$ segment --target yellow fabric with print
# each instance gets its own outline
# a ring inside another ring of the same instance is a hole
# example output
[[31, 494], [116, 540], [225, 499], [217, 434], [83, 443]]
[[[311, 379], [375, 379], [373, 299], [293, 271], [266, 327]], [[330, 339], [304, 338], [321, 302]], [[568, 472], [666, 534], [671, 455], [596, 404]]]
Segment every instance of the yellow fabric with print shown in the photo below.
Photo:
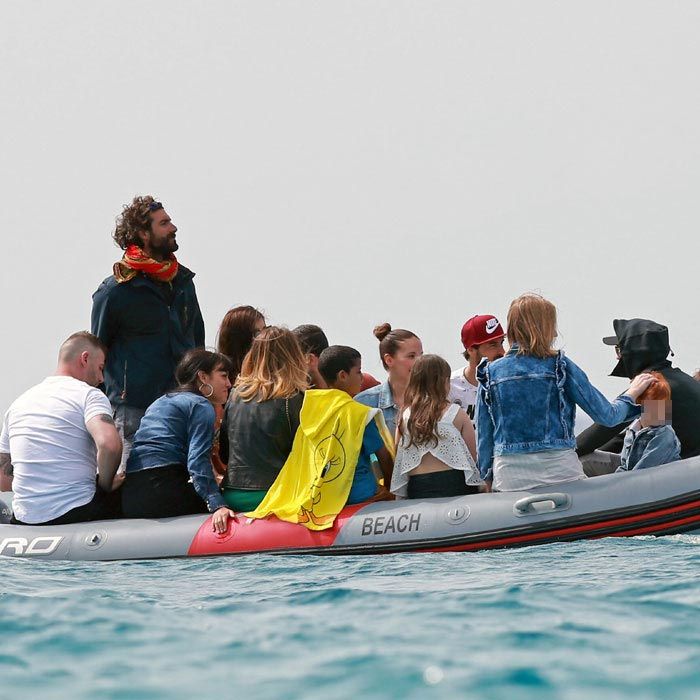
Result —
[[393, 455], [393, 443], [380, 410], [367, 407], [355, 401], [345, 392], [334, 389], [321, 390], [307, 390], [300, 414], [300, 427], [296, 434], [291, 452], [277, 478], [256, 510], [245, 515], [252, 518], [263, 518], [272, 514], [284, 521], [302, 524], [312, 530], [322, 530], [332, 527], [335, 518], [345, 505], [352, 485], [355, 469], [361, 449], [365, 427], [374, 418], [385, 445]]

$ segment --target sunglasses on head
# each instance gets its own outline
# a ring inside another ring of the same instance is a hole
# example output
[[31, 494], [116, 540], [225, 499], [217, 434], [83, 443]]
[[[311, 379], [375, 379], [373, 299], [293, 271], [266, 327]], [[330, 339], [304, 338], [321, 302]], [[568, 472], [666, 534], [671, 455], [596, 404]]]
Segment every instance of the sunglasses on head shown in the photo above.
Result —
[[163, 206], [161, 202], [157, 202], [156, 201], [149, 203], [148, 208], [148, 210], [151, 212], [163, 209]]

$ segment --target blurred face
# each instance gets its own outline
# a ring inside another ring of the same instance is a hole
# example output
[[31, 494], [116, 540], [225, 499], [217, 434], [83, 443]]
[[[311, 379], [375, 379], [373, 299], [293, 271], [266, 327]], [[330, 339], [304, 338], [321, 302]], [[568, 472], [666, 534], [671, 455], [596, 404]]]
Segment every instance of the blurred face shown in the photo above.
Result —
[[257, 336], [266, 326], [266, 322], [264, 318], [260, 317], [256, 320], [256, 321], [254, 325], [254, 336]]
[[91, 386], [95, 387], [103, 382], [103, 374], [105, 362], [105, 353], [96, 347], [93, 351], [84, 351], [81, 355], [81, 363], [84, 373], [83, 381]]
[[174, 252], [178, 250], [178, 244], [176, 240], [177, 229], [168, 214], [164, 209], [160, 209], [150, 214], [151, 220], [151, 226], [150, 231], [143, 232], [142, 237], [144, 252], [148, 255], [157, 259], [164, 259]]
[[490, 362], [496, 359], [503, 357], [505, 353], [503, 348], [504, 338], [500, 338], [498, 339], [489, 341], [472, 347], [469, 351], [470, 359], [474, 359], [477, 364], [485, 357]]
[[671, 422], [671, 401], [646, 399], [642, 401], [643, 415], [643, 423], [648, 426], [654, 426], [663, 425]]
[[387, 366], [391, 378], [399, 380], [403, 382], [407, 382], [414, 364], [417, 359], [424, 354], [420, 339], [414, 337], [403, 341], [399, 346], [395, 355], [385, 354], [384, 360]]
[[[208, 374], [204, 372], [199, 372], [198, 377], [202, 387], [200, 390], [202, 394], [206, 398], [214, 405], [221, 405], [227, 402], [229, 392], [232, 387], [227, 370], [220, 367]], [[209, 385], [213, 390], [210, 396], [208, 395], [210, 390]]]

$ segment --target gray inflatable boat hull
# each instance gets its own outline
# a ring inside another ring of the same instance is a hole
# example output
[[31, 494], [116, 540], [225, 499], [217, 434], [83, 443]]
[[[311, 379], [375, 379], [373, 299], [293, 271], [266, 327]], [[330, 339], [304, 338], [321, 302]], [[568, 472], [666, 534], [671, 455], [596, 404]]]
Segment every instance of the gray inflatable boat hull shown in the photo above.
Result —
[[11, 494], [0, 494], [0, 555], [6, 556], [75, 561], [142, 559], [258, 553], [311, 554], [374, 554], [415, 551], [465, 551], [512, 547], [613, 536], [662, 535], [686, 532], [700, 532], [700, 456], [644, 471], [610, 475], [523, 492], [480, 494], [447, 499], [401, 500], [346, 507], [331, 529], [317, 532], [272, 518], [252, 521], [239, 513], [224, 535], [214, 534], [207, 514], [156, 520], [111, 520], [60, 526], [22, 526], [9, 524]]

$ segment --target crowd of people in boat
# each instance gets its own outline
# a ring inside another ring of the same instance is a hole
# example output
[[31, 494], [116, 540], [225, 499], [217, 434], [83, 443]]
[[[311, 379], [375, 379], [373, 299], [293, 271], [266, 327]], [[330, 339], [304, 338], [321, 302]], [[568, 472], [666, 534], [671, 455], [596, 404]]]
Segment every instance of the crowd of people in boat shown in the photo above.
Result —
[[[347, 345], [330, 345], [322, 328], [310, 324], [291, 329], [268, 325], [261, 311], [249, 305], [230, 309], [219, 327], [216, 352], [205, 349], [204, 326], [191, 272], [175, 258], [177, 229], [161, 203], [146, 195], [124, 206], [112, 236], [124, 254], [93, 295], [92, 330], [74, 333], [60, 347], [56, 372], [17, 398], [5, 414], [0, 441], [0, 490], [13, 491], [13, 523], [37, 525], [61, 524], [117, 517], [156, 518], [211, 512], [213, 530], [223, 532], [234, 512], [275, 513], [269, 493], [316, 472], [299, 468], [298, 444], [317, 438], [309, 422], [343, 414], [356, 433], [338, 492], [346, 504], [396, 498], [422, 499], [494, 491], [520, 491], [609, 473], [646, 469], [700, 454], [700, 382], [671, 364], [668, 328], [648, 319], [614, 320], [614, 335], [602, 340], [615, 348], [617, 363], [611, 375], [630, 380], [623, 392], [611, 402], [591, 384], [582, 368], [555, 346], [558, 325], [555, 305], [537, 294], [526, 293], [511, 302], [505, 327], [490, 313], [470, 317], [460, 332], [466, 365], [454, 372], [441, 356], [425, 353], [418, 334], [384, 324], [374, 329], [386, 378], [382, 383], [363, 371], [361, 353]], [[596, 422], [577, 437], [574, 432], [577, 405]], [[332, 458], [318, 464], [315, 479], [336, 479]]]

